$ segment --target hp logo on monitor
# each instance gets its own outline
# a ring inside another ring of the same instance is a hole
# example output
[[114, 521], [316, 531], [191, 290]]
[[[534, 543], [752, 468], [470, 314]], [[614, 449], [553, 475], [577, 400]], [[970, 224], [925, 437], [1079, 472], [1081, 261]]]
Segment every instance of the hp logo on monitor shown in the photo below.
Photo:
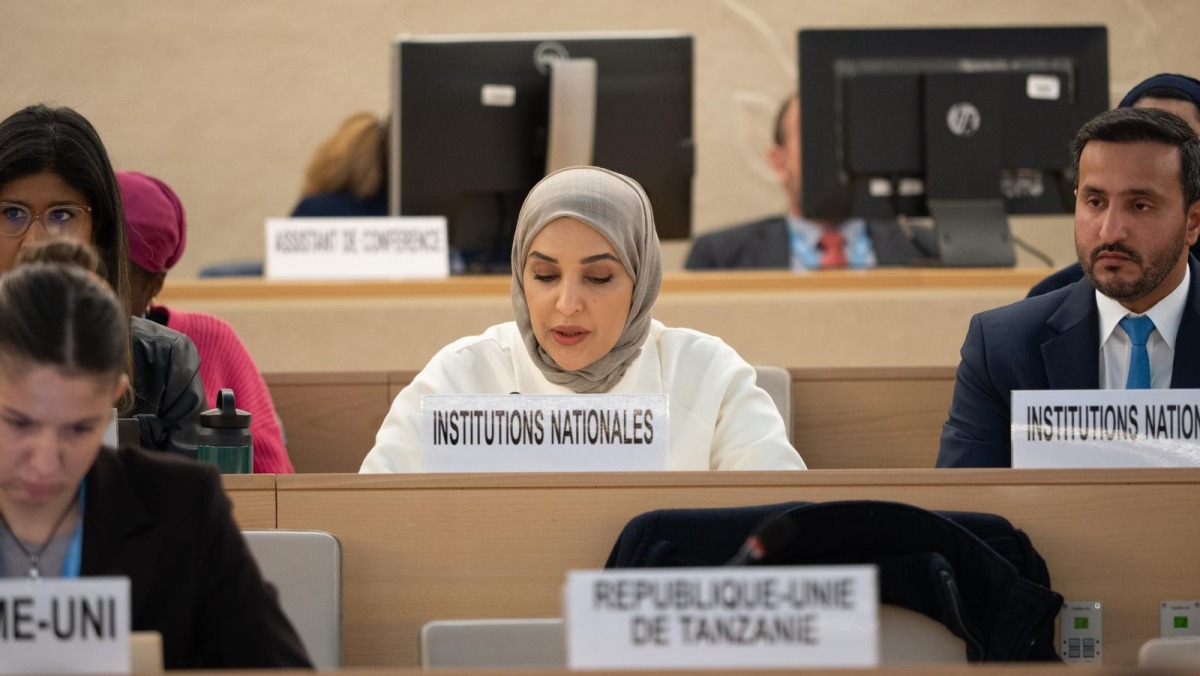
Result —
[[551, 61], [568, 59], [569, 55], [566, 48], [561, 43], [554, 41], [541, 42], [536, 46], [533, 55], [534, 64], [538, 71], [544, 75], [548, 73]]
[[969, 137], [973, 135], [979, 130], [981, 123], [981, 116], [977, 108], [969, 102], [960, 102], [952, 105], [948, 110], [946, 120], [948, 128], [957, 137]]

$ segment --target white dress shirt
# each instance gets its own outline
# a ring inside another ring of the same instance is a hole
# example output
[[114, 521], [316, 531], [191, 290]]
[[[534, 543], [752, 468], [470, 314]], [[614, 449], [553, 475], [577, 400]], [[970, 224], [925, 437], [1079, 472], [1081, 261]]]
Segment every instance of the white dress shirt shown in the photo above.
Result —
[[[1190, 286], [1190, 269], [1185, 269], [1185, 276], [1177, 288], [1144, 313], [1153, 321], [1155, 328], [1147, 340], [1152, 389], [1165, 389], [1170, 387], [1172, 374], [1176, 340]], [[1127, 316], [1134, 317], [1141, 316], [1130, 311], [1117, 301], [1104, 295], [1097, 290], [1095, 294], [1099, 313], [1100, 345], [1100, 355], [1099, 382], [1102, 389], [1124, 389], [1128, 375], [1131, 347], [1131, 341], [1123, 329], [1119, 327], [1119, 321]]]
[[[653, 319], [647, 341], [611, 392], [627, 394], [660, 392], [669, 394], [668, 468], [675, 470], [766, 470], [805, 469], [805, 464], [787, 438], [784, 423], [770, 396], [756, 385], [756, 371], [721, 339], [688, 329], [666, 327]], [[532, 360], [514, 321], [488, 328], [482, 335], [462, 338], [443, 348], [396, 398], [377, 435], [376, 441], [359, 470], [364, 473], [395, 472], [419, 472], [423, 469], [421, 396], [425, 394], [574, 394], [569, 388], [549, 382]]]

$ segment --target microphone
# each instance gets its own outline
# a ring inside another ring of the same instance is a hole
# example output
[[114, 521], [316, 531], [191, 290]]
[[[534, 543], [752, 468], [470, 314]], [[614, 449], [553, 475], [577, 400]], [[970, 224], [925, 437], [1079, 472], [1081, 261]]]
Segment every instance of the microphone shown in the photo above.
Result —
[[791, 520], [785, 512], [769, 520], [759, 527], [755, 533], [751, 534], [741, 548], [724, 566], [741, 566], [757, 564], [769, 554], [777, 552], [791, 544], [795, 536], [795, 530]]

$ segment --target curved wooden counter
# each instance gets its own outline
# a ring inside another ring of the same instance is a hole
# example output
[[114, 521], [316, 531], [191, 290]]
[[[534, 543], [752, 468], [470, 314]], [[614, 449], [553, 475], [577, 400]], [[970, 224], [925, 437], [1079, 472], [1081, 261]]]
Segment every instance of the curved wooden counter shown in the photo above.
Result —
[[[954, 366], [971, 314], [1018, 300], [1047, 272], [1043, 269], [945, 269], [907, 268], [864, 271], [827, 271], [796, 274], [784, 271], [684, 272], [666, 274], [655, 310], [656, 318], [671, 326], [684, 326], [720, 336], [750, 362], [793, 367], [881, 367]], [[419, 370], [438, 349], [460, 336], [478, 334], [490, 325], [510, 320], [509, 277], [457, 277], [438, 281], [354, 282], [271, 282], [258, 279], [169, 280], [157, 302], [179, 309], [209, 312], [230, 321], [264, 372], [377, 371]]]

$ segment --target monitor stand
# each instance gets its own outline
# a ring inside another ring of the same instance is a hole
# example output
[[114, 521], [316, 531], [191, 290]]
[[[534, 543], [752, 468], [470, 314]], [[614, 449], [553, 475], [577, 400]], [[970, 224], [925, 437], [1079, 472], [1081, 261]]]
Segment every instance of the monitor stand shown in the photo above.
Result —
[[1013, 267], [1016, 261], [1005, 205], [1002, 199], [931, 199], [926, 200], [930, 214], [933, 219], [941, 265], [949, 267]]
[[980, 73], [951, 72], [927, 74], [924, 89], [926, 204], [933, 220], [942, 265], [950, 267], [1012, 267], [1015, 263], [1015, 255], [1000, 183], [1001, 172], [1005, 164], [1002, 93], [1008, 80], [1007, 73]]
[[566, 167], [592, 165], [594, 153], [597, 83], [597, 62], [590, 58], [557, 59], [550, 63], [550, 91], [547, 151], [545, 173], [549, 174]]

